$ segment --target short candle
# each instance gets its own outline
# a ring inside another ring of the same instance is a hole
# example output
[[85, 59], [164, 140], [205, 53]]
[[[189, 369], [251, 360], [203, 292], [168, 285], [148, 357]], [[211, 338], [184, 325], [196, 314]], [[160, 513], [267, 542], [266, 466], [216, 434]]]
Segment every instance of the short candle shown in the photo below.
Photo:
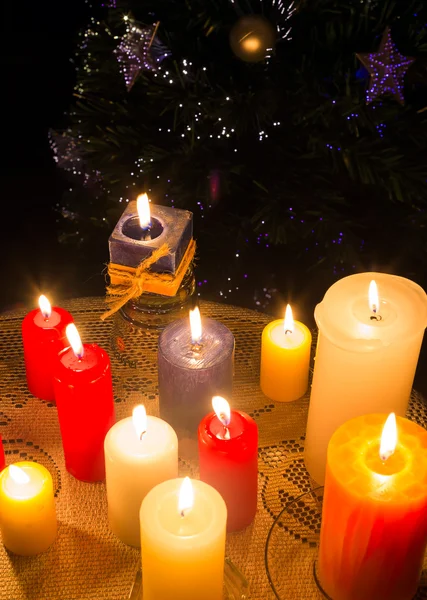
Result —
[[36, 463], [24, 461], [9, 466], [0, 473], [0, 530], [3, 543], [8, 550], [18, 555], [25, 556], [37, 555], [48, 550], [55, 540], [57, 531], [57, 525], [52, 477], [46, 468]]
[[165, 481], [149, 491], [142, 503], [140, 513], [143, 592], [143, 600], [161, 600], [165, 599], [184, 600], [223, 600], [223, 585], [227, 510], [224, 501], [217, 491], [202, 481], [192, 481], [187, 478]]
[[108, 431], [105, 442], [106, 480], [109, 522], [111, 530], [126, 544], [136, 547], [140, 546], [139, 511], [143, 499], [150, 490], [161, 482], [178, 477], [178, 440], [176, 434], [170, 425], [158, 418], [147, 415], [143, 405], [135, 407], [132, 416], [118, 422]]
[[334, 600], [411, 600], [416, 593], [422, 570], [424, 554], [427, 546], [427, 431], [409, 420], [392, 415], [372, 414], [351, 419], [336, 430], [330, 441], [328, 449], [319, 555], [318, 576], [324, 591]]
[[54, 366], [54, 389], [67, 471], [79, 480], [90, 482], [105, 480], [104, 438], [115, 420], [110, 360], [105, 351], [95, 344], [82, 344], [79, 334], [74, 324], [67, 326], [67, 336], [72, 347], [64, 349], [58, 356]]
[[31, 394], [46, 401], [54, 401], [54, 395], [52, 369], [58, 353], [68, 345], [65, 333], [66, 326], [74, 321], [72, 317], [65, 309], [57, 307], [52, 308], [46, 296], [41, 295], [39, 299], [39, 309], [35, 309], [26, 315], [22, 323], [22, 334], [26, 372], [28, 388]]
[[207, 415], [200, 423], [198, 433], [200, 473], [200, 479], [215, 488], [225, 500], [227, 508], [227, 531], [236, 531], [247, 527], [254, 519], [257, 507], [258, 471], [258, 429], [254, 420], [242, 411], [232, 410], [224, 398], [216, 396], [212, 401], [214, 411]]
[[196, 437], [199, 423], [210, 409], [212, 397], [218, 395], [231, 396], [232, 388], [235, 338], [228, 328], [216, 321], [200, 317], [199, 309], [197, 308], [190, 312], [190, 319], [180, 319], [167, 326], [159, 337], [158, 366], [160, 415], [173, 426], [180, 436]]
[[262, 336], [260, 382], [261, 389], [266, 396], [275, 401], [282, 402], [287, 402], [295, 400], [303, 396], [307, 390], [308, 386], [310, 354], [312, 337], [308, 328], [302, 322], [294, 321], [290, 305], [287, 305], [285, 319], [277, 320], [270, 323], [265, 327]]
[[333, 432], [343, 423], [355, 417], [375, 412], [388, 413], [393, 412], [403, 417], [406, 413], [424, 332], [427, 323], [427, 296], [422, 288], [410, 280], [396, 276], [378, 273], [362, 273], [343, 278], [334, 284], [327, 292], [323, 300], [315, 309], [315, 317], [319, 330], [307, 426], [305, 449], [305, 464], [312, 478], [319, 483], [324, 483], [327, 447]]

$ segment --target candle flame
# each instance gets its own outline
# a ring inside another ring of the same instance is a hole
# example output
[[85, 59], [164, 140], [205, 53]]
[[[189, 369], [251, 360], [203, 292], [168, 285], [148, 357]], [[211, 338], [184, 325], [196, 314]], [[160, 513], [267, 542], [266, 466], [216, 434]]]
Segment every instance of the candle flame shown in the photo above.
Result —
[[254, 52], [260, 49], [261, 43], [259, 39], [254, 35], [249, 34], [249, 36], [244, 38], [240, 40], [242, 46], [245, 51], [250, 52]]
[[216, 415], [223, 425], [225, 428], [230, 424], [231, 416], [230, 406], [227, 400], [220, 396], [214, 396], [212, 399], [212, 405]]
[[289, 333], [293, 333], [294, 329], [294, 322], [292, 310], [290, 305], [288, 304], [287, 303], [285, 314], [284, 322], [284, 326], [285, 334]]
[[12, 480], [17, 484], [22, 485], [26, 484], [30, 482], [30, 478], [25, 471], [21, 468], [13, 464], [9, 466], [9, 475]]
[[193, 487], [191, 481], [189, 477], [185, 477], [181, 485], [180, 492], [179, 491], [178, 509], [181, 515], [184, 516], [186, 511], [191, 510], [193, 506], [194, 502], [194, 492]]
[[391, 413], [388, 417], [385, 424], [382, 432], [380, 448], [380, 457], [382, 461], [386, 461], [388, 458], [394, 454], [397, 444], [397, 428], [396, 417], [394, 413]]
[[369, 304], [370, 308], [373, 313], [378, 314], [379, 312], [380, 305], [379, 304], [379, 299], [378, 288], [376, 283], [375, 280], [371, 280], [370, 284], [369, 285]]
[[133, 424], [136, 432], [138, 436], [138, 438], [142, 439], [143, 435], [147, 430], [147, 417], [146, 410], [144, 405], [138, 405], [133, 409], [132, 418]]
[[74, 323], [72, 323], [66, 326], [66, 336], [71, 347], [76, 357], [80, 359], [84, 356], [84, 350], [79, 333]]
[[200, 343], [202, 336], [202, 328], [200, 312], [198, 306], [194, 310], [190, 310], [189, 316], [190, 318], [190, 325], [192, 342], [195, 344]]
[[142, 229], [147, 229], [151, 224], [151, 216], [148, 196], [145, 192], [137, 197], [137, 208], [140, 225]]
[[51, 305], [49, 301], [46, 296], [42, 295], [39, 298], [39, 304], [40, 310], [44, 318], [47, 319], [51, 316]]

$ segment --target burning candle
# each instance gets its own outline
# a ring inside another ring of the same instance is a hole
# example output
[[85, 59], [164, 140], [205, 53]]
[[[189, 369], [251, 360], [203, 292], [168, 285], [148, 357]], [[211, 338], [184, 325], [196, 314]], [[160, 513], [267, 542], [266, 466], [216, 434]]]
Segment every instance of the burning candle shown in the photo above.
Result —
[[215, 488], [225, 500], [227, 508], [227, 531], [236, 531], [247, 527], [254, 519], [257, 506], [258, 462], [258, 429], [256, 423], [248, 414], [235, 410], [231, 410], [228, 402], [223, 397], [213, 397], [212, 402], [214, 411], [207, 415], [200, 423], [198, 432], [200, 479]]
[[45, 552], [54, 542], [57, 530], [57, 525], [52, 478], [48, 470], [41, 465], [31, 462], [19, 462], [4, 469], [0, 475], [0, 530], [3, 543], [9, 551], [22, 556], [36, 555]]
[[179, 600], [223, 600], [223, 583], [227, 510], [224, 501], [216, 490], [202, 481], [192, 481], [186, 478], [166, 481], [153, 488], [143, 500], [140, 513], [143, 590], [144, 600], [156, 600], [168, 598]]
[[327, 447], [332, 434], [340, 425], [354, 417], [374, 412], [394, 412], [403, 417], [406, 413], [424, 332], [427, 323], [427, 295], [418, 285], [405, 278], [378, 273], [364, 273], [347, 277], [335, 283], [327, 292], [322, 303], [315, 308], [315, 316], [319, 331], [307, 427], [305, 450], [306, 467], [314, 480], [320, 483], [324, 481]]
[[306, 393], [308, 385], [309, 367], [312, 336], [308, 328], [302, 323], [293, 319], [292, 310], [288, 303], [284, 319], [274, 321], [265, 327], [262, 336], [260, 383], [263, 393], [274, 401], [285, 402], [296, 400]]
[[0, 434], [0, 472], [4, 469], [5, 465], [5, 456], [3, 447], [2, 438]]
[[210, 410], [212, 396], [219, 394], [230, 396], [232, 392], [232, 387], [234, 352], [234, 337], [227, 327], [217, 321], [206, 319], [201, 320], [199, 309], [190, 312], [190, 320], [184, 319], [177, 320], [166, 327], [159, 338], [158, 362], [159, 394], [160, 414], [182, 436], [196, 437], [198, 426], [202, 418]]
[[325, 592], [335, 600], [411, 600], [416, 593], [422, 569], [424, 555], [427, 545], [427, 431], [408, 420], [392, 415], [386, 420], [386, 415], [372, 414], [350, 420], [337, 429], [331, 438], [328, 449], [318, 569], [319, 580]]
[[79, 334], [74, 324], [67, 326], [66, 334], [71, 347], [64, 349], [59, 355], [54, 366], [54, 388], [67, 471], [78, 479], [88, 482], [105, 480], [104, 439], [115, 419], [110, 360], [107, 353], [95, 344], [82, 344]]
[[68, 345], [65, 334], [66, 326], [74, 321], [72, 316], [62, 308], [56, 307], [52, 308], [47, 298], [42, 294], [39, 299], [39, 309], [35, 309], [26, 315], [22, 323], [22, 334], [27, 382], [30, 393], [39, 398], [49, 401], [54, 401], [52, 370], [53, 365], [59, 352]]
[[133, 416], [117, 422], [110, 430], [105, 439], [106, 480], [109, 521], [111, 529], [124, 543], [138, 548], [140, 544], [139, 512], [142, 502], [148, 491], [163, 481], [176, 478], [178, 474], [178, 440], [176, 434], [170, 425], [158, 418], [146, 415], [144, 406], [136, 406], [133, 412]]

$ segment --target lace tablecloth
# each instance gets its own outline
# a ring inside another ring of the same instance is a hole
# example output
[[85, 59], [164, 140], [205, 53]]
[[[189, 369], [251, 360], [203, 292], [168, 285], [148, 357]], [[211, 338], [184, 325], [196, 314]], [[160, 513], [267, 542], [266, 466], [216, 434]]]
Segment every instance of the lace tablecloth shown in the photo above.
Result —
[[[0, 317], [0, 430], [8, 463], [20, 460], [34, 460], [46, 466], [53, 475], [59, 524], [58, 538], [48, 553], [36, 557], [26, 558], [10, 555], [0, 544], [0, 600], [123, 600], [127, 598], [140, 562], [140, 552], [124, 545], [108, 529], [105, 485], [80, 483], [66, 472], [55, 406], [32, 397], [26, 387], [20, 329], [24, 312], [13, 312]], [[232, 406], [247, 412], [256, 420], [260, 430], [258, 512], [254, 524], [243, 532], [229, 535], [227, 542], [228, 555], [249, 580], [252, 600], [271, 600], [275, 597], [269, 585], [264, 564], [264, 552], [267, 535], [275, 517], [287, 503], [310, 489], [311, 484], [304, 467], [303, 450], [309, 396], [290, 404], [275, 404], [263, 395], [259, 387], [260, 333], [270, 317], [252, 311], [226, 305], [202, 303], [202, 313], [227, 325], [236, 337], [235, 380]], [[140, 336], [141, 367], [126, 366], [118, 358], [112, 330], [112, 321], [104, 323], [99, 320], [105, 305], [100, 297], [66, 301], [62, 305], [72, 313], [84, 341], [97, 343], [109, 351], [112, 361], [117, 419], [130, 415], [135, 404], [144, 403], [149, 414], [158, 414], [156, 355], [158, 334], [150, 333]], [[307, 600], [321, 597], [298, 573], [298, 566], [293, 563], [283, 567], [289, 569], [289, 588], [287, 600]], [[413, 392], [408, 417], [427, 427], [427, 407], [420, 395]], [[191, 444], [180, 447], [180, 474], [198, 475]], [[301, 510], [301, 524], [316, 530], [320, 527], [319, 518]], [[307, 544], [305, 537], [290, 530], [286, 538], [289, 544]], [[427, 591], [420, 591], [419, 598], [427, 598]]]

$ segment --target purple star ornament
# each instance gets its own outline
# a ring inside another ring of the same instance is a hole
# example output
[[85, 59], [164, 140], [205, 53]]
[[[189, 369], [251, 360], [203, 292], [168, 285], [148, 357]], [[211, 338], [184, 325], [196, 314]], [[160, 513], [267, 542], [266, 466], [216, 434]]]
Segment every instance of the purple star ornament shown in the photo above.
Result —
[[392, 95], [403, 106], [405, 101], [403, 92], [404, 84], [404, 78], [408, 69], [415, 60], [415, 58], [403, 56], [397, 49], [392, 39], [390, 29], [388, 26], [383, 35], [381, 43], [377, 53], [356, 54], [356, 56], [370, 73], [370, 80], [366, 95], [366, 102], [369, 104], [379, 97], [385, 95]]

